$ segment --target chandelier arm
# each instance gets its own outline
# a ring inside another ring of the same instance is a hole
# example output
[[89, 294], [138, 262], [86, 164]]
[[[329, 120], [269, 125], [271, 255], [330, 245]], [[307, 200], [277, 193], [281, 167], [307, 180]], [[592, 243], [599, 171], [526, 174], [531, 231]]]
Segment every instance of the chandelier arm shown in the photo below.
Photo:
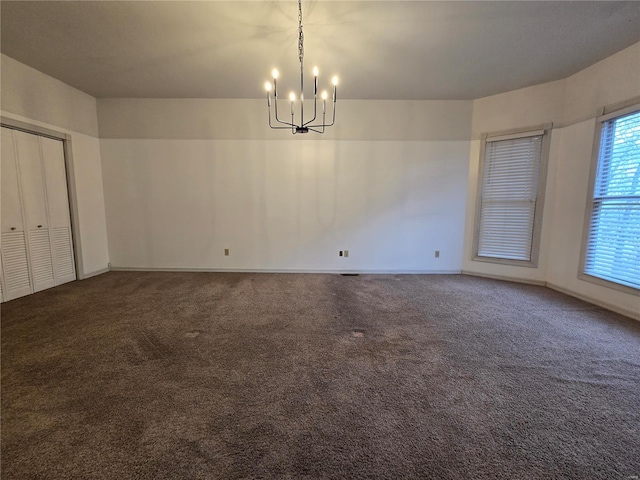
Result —
[[271, 126], [271, 118], [270, 113], [271, 115], [270, 102], [269, 94], [267, 91], [267, 96], [269, 111], [269, 123], [271, 127], [275, 129], [282, 128], [287, 128], [295, 126], [278, 118], [278, 106], [277, 108], [278, 103], [277, 86], [276, 78], [274, 77], [274, 102], [275, 119], [277, 123], [288, 126], [286, 127], [277, 127]]
[[326, 127], [330, 127], [334, 125], [335, 123], [335, 110], [334, 112], [332, 122], [333, 123], [326, 124], [323, 118], [323, 124], [309, 125], [308, 124], [308, 128], [317, 128], [322, 127], [322, 128]]
[[270, 119], [269, 124], [269, 126], [273, 129], [289, 129], [296, 126], [286, 122], [279, 122], [283, 125], [282, 126], [278, 125], [272, 125]]
[[316, 128], [321, 127], [323, 128], [332, 126], [335, 124], [336, 112], [336, 98], [334, 94], [334, 98], [332, 110], [333, 110], [332, 115], [332, 122], [328, 125], [325, 120], [326, 117], [324, 112], [323, 115], [323, 120], [322, 124], [318, 125], [309, 125], [309, 128]]
[[333, 104], [332, 120], [331, 124], [327, 124], [326, 126], [332, 126], [335, 124], [336, 112], [336, 103], [335, 98]]
[[268, 103], [268, 113], [269, 127], [273, 129], [288, 129], [293, 126], [292, 125], [285, 122], [278, 121], [281, 123], [287, 126], [276, 126], [272, 125], [271, 116], [271, 109], [270, 100], [269, 96], [267, 97]]
[[269, 114], [269, 127], [273, 129], [286, 129], [288, 130], [292, 128], [294, 126], [288, 123], [282, 122], [284, 126], [272, 125], [271, 121], [271, 117]]
[[[275, 97], [274, 98], [274, 104], [275, 118], [276, 122], [280, 123], [280, 124], [289, 126], [290, 127], [294, 127], [295, 125], [291, 123], [283, 121], [278, 118], [277, 96]], [[270, 109], [269, 112], [270, 114]]]
[[334, 91], [333, 106], [332, 111], [333, 109], [332, 122], [330, 125], [327, 126], [332, 126], [335, 124], [336, 110], [337, 90], [337, 86], [334, 85]]
[[335, 105], [334, 103], [333, 114], [332, 123], [325, 126], [333, 126], [335, 123], [336, 112]]

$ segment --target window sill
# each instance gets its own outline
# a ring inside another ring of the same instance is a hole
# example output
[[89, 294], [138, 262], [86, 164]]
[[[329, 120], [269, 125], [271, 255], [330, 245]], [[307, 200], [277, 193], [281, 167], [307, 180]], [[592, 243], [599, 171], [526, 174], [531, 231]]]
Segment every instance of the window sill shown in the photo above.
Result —
[[531, 261], [509, 259], [492, 257], [473, 256], [472, 261], [488, 263], [504, 265], [513, 266], [532, 268], [537, 268], [537, 262]]
[[625, 293], [637, 296], [640, 296], [640, 290], [632, 287], [620, 284], [607, 280], [584, 273], [578, 274], [578, 279], [587, 282], [601, 286], [619, 291]]

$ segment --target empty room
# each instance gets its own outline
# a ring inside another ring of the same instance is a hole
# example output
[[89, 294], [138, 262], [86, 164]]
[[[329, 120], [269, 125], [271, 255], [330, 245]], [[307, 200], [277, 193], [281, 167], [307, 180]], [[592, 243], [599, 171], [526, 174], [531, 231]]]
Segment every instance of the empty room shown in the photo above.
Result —
[[621, 479], [640, 480], [640, 1], [399, 1], [273, 0], [197, 1], [1, 1], [1, 245], [1, 471], [1, 479]]

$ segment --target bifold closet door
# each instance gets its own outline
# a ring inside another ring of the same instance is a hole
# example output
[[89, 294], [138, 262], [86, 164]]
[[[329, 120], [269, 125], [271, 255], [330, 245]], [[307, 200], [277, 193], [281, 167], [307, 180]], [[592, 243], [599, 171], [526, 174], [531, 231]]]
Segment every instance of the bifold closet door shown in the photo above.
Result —
[[26, 238], [22, 212], [20, 186], [17, 167], [17, 154], [14, 139], [14, 131], [2, 127], [1, 162], [1, 219], [0, 224], [1, 236], [0, 251], [2, 252], [3, 300], [11, 300], [32, 293], [30, 273], [28, 262]]
[[62, 141], [2, 127], [1, 199], [0, 276], [0, 301], [9, 300], [71, 281], [76, 279], [63, 145]]
[[55, 284], [59, 285], [76, 279], [72, 240], [71, 226], [65, 168], [63, 145], [61, 141], [48, 138], [40, 137], [49, 217], [49, 230], [51, 238], [51, 246], [54, 270]]
[[34, 293], [55, 286], [52, 254], [43, 170], [43, 165], [41, 153], [40, 137], [16, 130], [13, 135], [16, 140], [19, 176], [22, 193], [23, 206], [27, 238], [27, 248], [31, 269]]

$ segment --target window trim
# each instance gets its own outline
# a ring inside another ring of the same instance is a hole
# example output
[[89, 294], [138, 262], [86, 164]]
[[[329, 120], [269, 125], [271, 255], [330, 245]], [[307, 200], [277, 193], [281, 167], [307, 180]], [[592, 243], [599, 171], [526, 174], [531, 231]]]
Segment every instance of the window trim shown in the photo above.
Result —
[[589, 176], [589, 182], [587, 192], [587, 198], [584, 216], [580, 255], [579, 269], [577, 279], [637, 296], [640, 296], [640, 289], [635, 288], [590, 275], [585, 272], [586, 262], [586, 257], [589, 234], [591, 229], [591, 218], [593, 209], [595, 184], [597, 175], [603, 126], [606, 121], [632, 113], [636, 112], [640, 112], [640, 102], [630, 106], [609, 112], [596, 118], [596, 122]]
[[[471, 261], [534, 268], [538, 268], [541, 238], [543, 215], [544, 210], [550, 147], [551, 143], [552, 123], [531, 127], [486, 133], [481, 134], [481, 143], [479, 155], [478, 174], [476, 189], [475, 211]], [[531, 252], [531, 261], [478, 256], [478, 252], [483, 176], [484, 178], [485, 151], [487, 142], [504, 140], [511, 138], [521, 138], [539, 135], [542, 131], [542, 144], [536, 203], [533, 226]]]

